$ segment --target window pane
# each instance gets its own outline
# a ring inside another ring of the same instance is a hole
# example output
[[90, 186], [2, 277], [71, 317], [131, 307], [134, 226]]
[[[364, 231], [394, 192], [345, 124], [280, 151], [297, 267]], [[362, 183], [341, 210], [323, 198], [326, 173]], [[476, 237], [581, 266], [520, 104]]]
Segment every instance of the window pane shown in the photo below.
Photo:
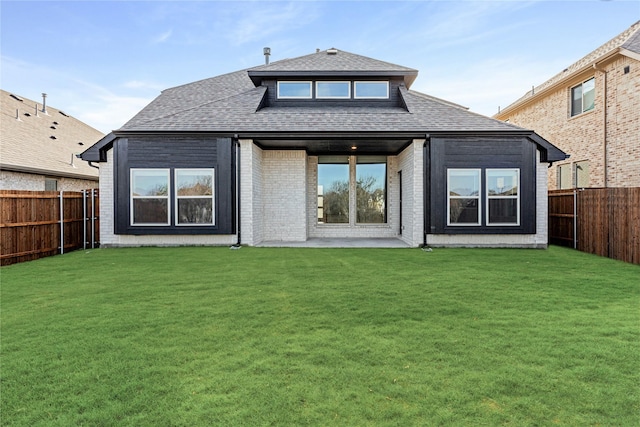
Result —
[[385, 82], [355, 82], [355, 98], [388, 98], [388, 82], [384, 81]]
[[316, 98], [350, 98], [350, 82], [317, 82], [316, 87]]
[[371, 163], [366, 159], [362, 159], [368, 163], [360, 163], [361, 159], [359, 157], [356, 166], [356, 195], [357, 213], [356, 222], [361, 223], [386, 223], [386, 162], [375, 163]]
[[131, 187], [133, 196], [168, 196], [168, 190], [169, 172], [166, 170], [132, 170], [132, 180]]
[[492, 224], [500, 223], [505, 224], [518, 224], [517, 198], [509, 198], [505, 199], [499, 198], [501, 199], [489, 199], [489, 215], [488, 222]]
[[195, 199], [187, 198], [181, 198], [177, 200], [178, 218], [178, 224], [213, 224], [213, 202], [212, 198], [199, 198]]
[[479, 186], [480, 176], [479, 171], [473, 170], [449, 170], [449, 196], [479, 196]]
[[311, 82], [278, 82], [278, 98], [311, 98]]
[[572, 92], [571, 115], [573, 116], [582, 113], [582, 85], [572, 88], [571, 92]]
[[193, 170], [176, 170], [176, 190], [178, 196], [209, 196], [213, 194], [213, 170], [201, 170], [195, 169]]
[[582, 188], [589, 186], [589, 161], [582, 161], [576, 163], [576, 186]]
[[450, 199], [450, 224], [479, 224], [478, 198], [469, 199]]
[[567, 189], [572, 188], [571, 164], [566, 164], [558, 166], [559, 176], [559, 189]]
[[583, 111], [589, 111], [594, 108], [595, 94], [595, 79], [591, 79], [583, 83], [582, 87], [583, 105]]
[[322, 163], [319, 158], [318, 171], [318, 222], [330, 224], [333, 223], [349, 223], [349, 162], [340, 164]]
[[516, 170], [492, 171], [487, 170], [487, 194], [490, 196], [518, 196], [518, 173]]
[[133, 207], [133, 224], [168, 224], [168, 199], [132, 199]]

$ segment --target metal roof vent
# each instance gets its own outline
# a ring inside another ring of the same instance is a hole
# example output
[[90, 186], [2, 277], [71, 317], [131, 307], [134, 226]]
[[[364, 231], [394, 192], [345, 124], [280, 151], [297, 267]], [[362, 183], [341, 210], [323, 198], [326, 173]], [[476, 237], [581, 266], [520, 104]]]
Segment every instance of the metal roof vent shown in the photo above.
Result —
[[269, 63], [269, 57], [271, 53], [271, 49], [268, 47], [264, 47], [263, 49], [263, 53], [265, 57], [265, 65], [268, 65]]
[[43, 102], [42, 105], [42, 112], [45, 114], [47, 114], [46, 105], [46, 99], [47, 95], [46, 93], [42, 93]]
[[338, 52], [339, 51], [335, 48], [331, 48], [326, 51], [328, 55], [336, 55]]

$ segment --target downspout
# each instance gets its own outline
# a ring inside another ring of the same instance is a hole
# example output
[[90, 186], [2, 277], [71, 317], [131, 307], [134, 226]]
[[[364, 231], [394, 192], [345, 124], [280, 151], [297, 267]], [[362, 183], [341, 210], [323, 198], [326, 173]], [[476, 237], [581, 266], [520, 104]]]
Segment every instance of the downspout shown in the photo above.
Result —
[[425, 134], [425, 141], [423, 145], [423, 223], [423, 248], [427, 248], [427, 234], [431, 227], [431, 201], [430, 196], [431, 192], [430, 185], [431, 182], [430, 177], [431, 164], [430, 163], [430, 148], [431, 138], [429, 134]]
[[608, 89], [607, 85], [608, 81], [608, 73], [604, 68], [599, 67], [597, 63], [593, 63], [593, 69], [598, 71], [603, 74], [603, 155], [604, 177], [604, 187], [608, 189], [608, 141], [607, 134], [608, 130], [607, 128], [608, 110], [607, 95]]
[[241, 245], [241, 214], [240, 210], [241, 206], [241, 167], [240, 144], [237, 133], [233, 139], [235, 144], [236, 152], [236, 214], [237, 239], [237, 243], [234, 246], [238, 249]]

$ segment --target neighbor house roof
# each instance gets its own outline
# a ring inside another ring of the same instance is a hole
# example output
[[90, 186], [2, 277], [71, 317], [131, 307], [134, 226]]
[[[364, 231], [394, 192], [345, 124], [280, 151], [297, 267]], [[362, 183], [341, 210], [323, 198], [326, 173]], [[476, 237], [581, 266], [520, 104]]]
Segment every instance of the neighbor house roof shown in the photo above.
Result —
[[493, 117], [500, 118], [505, 117], [508, 113], [517, 108], [534, 100], [545, 96], [548, 91], [552, 90], [562, 83], [575, 77], [589, 69], [617, 55], [622, 55], [630, 57], [640, 61], [640, 21], [638, 21], [617, 36], [588, 54], [548, 80], [524, 94], [523, 96], [499, 112]]
[[80, 160], [74, 157], [103, 136], [101, 132], [56, 108], [46, 105], [46, 112], [42, 112], [42, 104], [0, 89], [1, 118], [0, 123], [0, 169], [54, 176], [98, 180], [98, 169], [92, 167], [86, 162]]

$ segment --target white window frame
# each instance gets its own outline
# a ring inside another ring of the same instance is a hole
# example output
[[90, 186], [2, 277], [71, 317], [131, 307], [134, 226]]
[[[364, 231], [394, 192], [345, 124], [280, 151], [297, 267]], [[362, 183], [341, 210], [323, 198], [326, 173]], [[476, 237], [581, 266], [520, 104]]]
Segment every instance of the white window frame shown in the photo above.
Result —
[[[313, 85], [313, 81], [277, 81], [277, 99], [312, 99], [313, 95], [312, 91]], [[300, 84], [308, 84], [309, 88], [309, 96], [281, 96], [281, 84], [291, 84], [293, 83]]]
[[[575, 85], [570, 88], [570, 117], [575, 117], [595, 109], [595, 76], [585, 80], [579, 84]], [[585, 110], [584, 100], [585, 102], [584, 84], [593, 80], [594, 101], [594, 105], [591, 109]], [[574, 113], [573, 108], [573, 102], [574, 90], [579, 87], [581, 88], [581, 107], [579, 112]]]
[[[130, 226], [144, 226], [163, 227], [170, 226], [171, 208], [170, 196], [171, 194], [171, 173], [170, 169], [164, 168], [130, 168], [130, 175], [129, 189], [130, 197]], [[167, 196], [133, 196], [134, 173], [137, 171], [161, 171], [167, 173]], [[167, 219], [166, 223], [134, 223], [134, 199], [167, 199]]]
[[[447, 226], [460, 227], [467, 227], [471, 226], [476, 227], [482, 225], [482, 169], [478, 168], [447, 168], [447, 189], [446, 193], [447, 197]], [[477, 172], [478, 186], [478, 192], [477, 196], [451, 196], [450, 181], [450, 173], [453, 171]], [[477, 199], [478, 205], [478, 219], [477, 223], [451, 223], [451, 199]]]
[[[175, 225], [179, 227], [190, 226], [210, 226], [215, 225], [215, 168], [178, 168], [174, 170], [174, 204]], [[208, 223], [180, 223], [178, 214], [179, 212], [178, 203], [179, 199], [211, 199], [212, 205], [212, 222]], [[203, 171], [202, 175], [206, 175], [211, 174], [211, 195], [197, 196], [192, 195], [186, 196], [178, 196], [178, 176], [181, 171], [187, 171], [191, 172], [198, 171]]]
[[[316, 99], [351, 99], [351, 81], [315, 81], [315, 87]], [[347, 85], [347, 96], [319, 96], [319, 85], [326, 84], [336, 84], [338, 83]]]
[[[486, 214], [486, 225], [489, 226], [514, 226], [512, 227], [520, 226], [521, 218], [520, 199], [521, 189], [520, 168], [492, 168], [485, 170], [486, 201], [485, 216]], [[490, 172], [516, 172], [517, 180], [517, 196], [497, 196], [489, 194], [489, 178]], [[517, 221], [514, 223], [490, 223], [490, 213], [489, 215], [490, 203], [488, 202], [492, 199], [517, 199], [517, 208], [516, 215]]]
[[[381, 81], [354, 81], [354, 99], [389, 99], [389, 81]], [[358, 85], [362, 83], [363, 84], [386, 84], [386, 92], [384, 96], [358, 96]]]

